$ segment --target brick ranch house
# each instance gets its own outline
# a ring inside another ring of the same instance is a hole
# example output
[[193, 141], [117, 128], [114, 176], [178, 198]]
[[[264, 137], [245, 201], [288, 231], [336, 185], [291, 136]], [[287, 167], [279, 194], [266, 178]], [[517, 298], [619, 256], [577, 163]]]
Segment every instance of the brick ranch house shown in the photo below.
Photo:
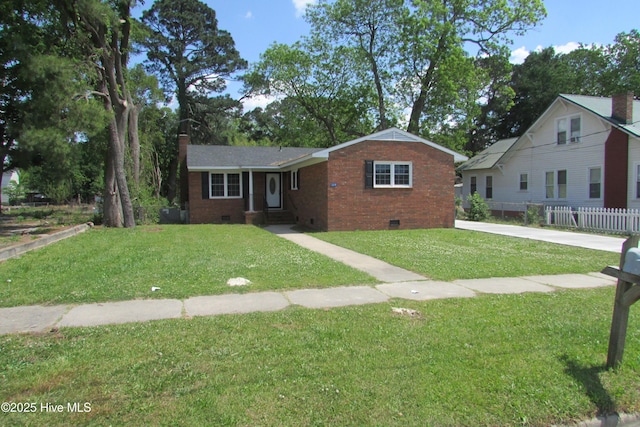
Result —
[[188, 135], [180, 136], [181, 177], [188, 177], [181, 180], [182, 205], [188, 211], [188, 223], [264, 223], [274, 218], [324, 231], [402, 229], [454, 227], [454, 162], [467, 160], [465, 156], [398, 129], [393, 128], [328, 148], [213, 146], [189, 145]]

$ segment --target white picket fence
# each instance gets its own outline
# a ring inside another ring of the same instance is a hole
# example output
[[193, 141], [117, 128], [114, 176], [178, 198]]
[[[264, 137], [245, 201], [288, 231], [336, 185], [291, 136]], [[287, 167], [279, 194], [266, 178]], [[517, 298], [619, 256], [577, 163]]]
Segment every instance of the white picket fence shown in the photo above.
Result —
[[545, 212], [546, 224], [560, 226], [578, 228], [588, 230], [627, 234], [640, 233], [640, 210], [636, 209], [618, 209], [596, 208], [581, 207], [576, 209], [569, 207], [546, 207]]

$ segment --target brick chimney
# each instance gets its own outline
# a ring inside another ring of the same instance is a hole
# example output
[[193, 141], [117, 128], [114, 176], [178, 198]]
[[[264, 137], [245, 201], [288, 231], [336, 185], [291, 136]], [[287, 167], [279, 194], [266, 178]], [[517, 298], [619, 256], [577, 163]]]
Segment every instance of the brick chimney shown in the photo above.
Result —
[[627, 92], [612, 96], [612, 118], [616, 119], [622, 124], [631, 124], [633, 121], [633, 104], [634, 94], [631, 92]]
[[178, 138], [179, 150], [178, 159], [179, 163], [183, 163], [185, 161], [187, 152], [187, 145], [189, 145], [190, 139], [189, 135], [187, 134], [180, 134]]

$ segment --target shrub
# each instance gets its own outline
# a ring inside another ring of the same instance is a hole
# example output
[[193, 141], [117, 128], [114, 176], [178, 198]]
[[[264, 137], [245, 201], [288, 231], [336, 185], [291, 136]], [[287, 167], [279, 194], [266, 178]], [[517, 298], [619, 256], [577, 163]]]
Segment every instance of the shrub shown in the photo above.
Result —
[[544, 218], [541, 212], [541, 205], [528, 205], [527, 208], [526, 214], [523, 214], [524, 220], [525, 225], [540, 225]]
[[455, 196], [455, 215], [456, 219], [465, 219], [466, 217], [462, 203], [463, 202], [461, 197], [457, 196]]
[[469, 205], [469, 210], [467, 214], [467, 219], [474, 221], [482, 221], [487, 219], [490, 215], [489, 207], [485, 200], [477, 193], [475, 193], [467, 197]]

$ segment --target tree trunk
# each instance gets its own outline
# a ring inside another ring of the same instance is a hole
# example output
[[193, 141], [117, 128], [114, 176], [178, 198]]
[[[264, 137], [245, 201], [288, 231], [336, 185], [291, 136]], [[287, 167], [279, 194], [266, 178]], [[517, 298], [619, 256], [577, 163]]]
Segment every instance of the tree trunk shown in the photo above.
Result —
[[420, 131], [420, 119], [424, 108], [426, 104], [427, 93], [423, 85], [418, 97], [413, 104], [407, 129], [407, 132], [418, 135]]
[[[111, 153], [112, 148], [110, 143], [105, 164], [105, 172], [104, 179], [105, 183], [103, 197], [103, 224], [107, 227], [122, 227], [123, 223], [122, 218], [122, 214], [120, 200], [118, 196], [118, 190], [115, 177], [114, 158], [113, 154]], [[114, 124], [110, 124], [110, 129]]]
[[131, 96], [128, 97], [129, 109], [128, 137], [131, 159], [132, 157], [132, 175], [136, 193], [138, 189], [139, 191], [141, 168], [141, 158], [138, 124], [140, 109], [133, 102]]
[[190, 128], [188, 108], [188, 102], [186, 82], [183, 80], [178, 83], [179, 122], [178, 130], [174, 144], [172, 148], [172, 156], [169, 165], [169, 171], [167, 179], [167, 198], [169, 202], [173, 202], [177, 195], [178, 166], [179, 166], [178, 154], [179, 134], [190, 134]]
[[125, 228], [130, 228], [135, 227], [135, 217], [127, 181], [125, 166], [125, 138], [129, 114], [129, 108], [125, 101], [124, 105], [116, 106], [115, 111], [115, 120], [117, 131], [117, 136], [112, 133], [110, 144], [114, 150], [111, 153], [113, 157], [115, 178], [117, 183], [118, 191], [122, 208], [124, 224]]

